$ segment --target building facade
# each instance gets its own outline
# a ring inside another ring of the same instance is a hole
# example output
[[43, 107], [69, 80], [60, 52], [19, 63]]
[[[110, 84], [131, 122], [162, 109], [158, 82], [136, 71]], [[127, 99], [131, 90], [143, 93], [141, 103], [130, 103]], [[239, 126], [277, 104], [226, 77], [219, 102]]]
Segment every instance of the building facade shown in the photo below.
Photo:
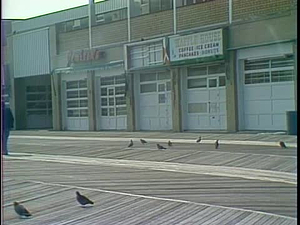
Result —
[[173, 0], [151, 0], [147, 1], [135, 0], [111, 0], [92, 5], [92, 28], [90, 34], [88, 27], [88, 5], [22, 21], [14, 21], [11, 25], [11, 32], [7, 34], [7, 46], [5, 62], [10, 74], [10, 103], [16, 118], [16, 129], [90, 130], [168, 130], [180, 132], [186, 130], [222, 130], [232, 132], [243, 130], [286, 131], [286, 111], [297, 110], [297, 92], [297, 1], [289, 0], [263, 1], [205, 0], [176, 0], [176, 11], [173, 7]]

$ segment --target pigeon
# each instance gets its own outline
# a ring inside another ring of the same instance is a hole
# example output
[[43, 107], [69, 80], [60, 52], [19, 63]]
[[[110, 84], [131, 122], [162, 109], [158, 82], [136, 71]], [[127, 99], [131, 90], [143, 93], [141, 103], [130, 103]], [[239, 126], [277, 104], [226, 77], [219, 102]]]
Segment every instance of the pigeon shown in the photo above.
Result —
[[201, 136], [195, 141], [198, 143], [202, 142], [201, 141]]
[[284, 142], [282, 141], [280, 141], [279, 144], [281, 148], [287, 148]]
[[27, 218], [32, 216], [30, 212], [22, 205], [17, 202], [12, 203], [14, 204], [14, 209], [17, 214], [24, 218]]
[[218, 149], [219, 145], [219, 140], [216, 140], [215, 145], [215, 149]]
[[86, 197], [87, 196], [81, 195], [77, 190], [76, 192], [76, 198], [79, 203], [83, 206], [91, 204], [93, 205], [95, 203]]
[[144, 139], [140, 139], [140, 142], [143, 144], [147, 143]]
[[133, 142], [134, 141], [130, 140], [130, 145], [129, 143], [128, 147], [132, 147], [133, 146]]
[[172, 143], [169, 139], [168, 144], [168, 146], [172, 146]]
[[166, 148], [158, 144], [157, 143], [157, 148], [160, 150], [166, 149]]

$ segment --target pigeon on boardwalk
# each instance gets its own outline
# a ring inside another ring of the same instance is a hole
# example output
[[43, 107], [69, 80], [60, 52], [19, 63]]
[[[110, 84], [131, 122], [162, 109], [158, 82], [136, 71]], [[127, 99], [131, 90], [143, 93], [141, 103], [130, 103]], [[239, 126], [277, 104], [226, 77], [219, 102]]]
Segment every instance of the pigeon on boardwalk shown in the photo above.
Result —
[[200, 143], [202, 138], [201, 139], [201, 135], [196, 141], [198, 143]]
[[215, 149], [218, 149], [219, 145], [219, 140], [216, 140], [215, 145]]
[[147, 143], [144, 139], [140, 139], [140, 142], [143, 144]]
[[83, 206], [92, 204], [93, 206], [94, 202], [87, 198], [86, 196], [82, 195], [77, 191], [76, 192], [76, 198], [79, 203]]
[[172, 143], [169, 139], [168, 144], [168, 146], [172, 146]]
[[281, 148], [287, 148], [284, 142], [282, 141], [280, 141], [279, 144]]
[[166, 149], [166, 148], [158, 144], [157, 143], [157, 148], [160, 150]]
[[14, 209], [17, 214], [21, 216], [19, 217], [26, 218], [27, 218], [32, 216], [30, 212], [22, 205], [17, 202], [14, 202]]
[[130, 145], [129, 143], [128, 147], [132, 147], [133, 146], [133, 142], [134, 141], [130, 140]]

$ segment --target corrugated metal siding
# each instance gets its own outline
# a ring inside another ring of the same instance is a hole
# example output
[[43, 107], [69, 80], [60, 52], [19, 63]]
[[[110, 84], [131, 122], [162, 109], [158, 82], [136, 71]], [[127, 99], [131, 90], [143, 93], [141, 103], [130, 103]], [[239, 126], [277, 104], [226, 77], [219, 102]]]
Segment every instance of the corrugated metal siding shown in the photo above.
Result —
[[[86, 17], [88, 16], [88, 6], [86, 5], [81, 7], [80, 7], [51, 14], [30, 19], [23, 21], [17, 21], [13, 22], [12, 26], [14, 31], [20, 32], [39, 28], [52, 25], [58, 23], [79, 18]], [[104, 2], [95, 4], [95, 13], [97, 14], [115, 10], [126, 8], [126, 1], [128, 0], [111, 0]]]
[[110, 0], [108, 1], [96, 4], [95, 5], [95, 13], [97, 14], [111, 11], [120, 9], [128, 7], [127, 6], [127, 0]]
[[16, 78], [37, 75], [50, 74], [50, 66], [49, 43], [49, 32], [48, 28], [36, 31], [13, 36], [13, 40], [14, 44], [13, 47], [14, 69], [14, 77]]

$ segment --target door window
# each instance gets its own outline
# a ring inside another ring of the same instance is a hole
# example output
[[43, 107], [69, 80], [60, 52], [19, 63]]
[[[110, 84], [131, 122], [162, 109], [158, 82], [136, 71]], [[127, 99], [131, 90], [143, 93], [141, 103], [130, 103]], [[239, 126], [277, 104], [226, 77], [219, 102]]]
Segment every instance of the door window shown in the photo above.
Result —
[[67, 117], [88, 117], [88, 106], [87, 85], [87, 80], [85, 79], [83, 80], [71, 81], [67, 81], [66, 84], [66, 97]]
[[118, 75], [120, 76], [108, 77], [104, 77], [100, 79], [101, 85], [101, 89], [100, 93], [101, 97], [101, 116], [113, 116], [126, 115], [126, 108], [125, 87], [125, 80], [126, 80], [124, 75]]
[[282, 57], [270, 59], [248, 60], [244, 60], [244, 81], [246, 85], [263, 83], [278, 82], [294, 81], [294, 59], [292, 55], [288, 57]]
[[26, 87], [26, 106], [27, 115], [52, 115], [52, 106], [51, 89], [51, 85], [32, 85]]
[[209, 88], [212, 88], [217, 87], [217, 78], [213, 78], [215, 79], [209, 79]]

